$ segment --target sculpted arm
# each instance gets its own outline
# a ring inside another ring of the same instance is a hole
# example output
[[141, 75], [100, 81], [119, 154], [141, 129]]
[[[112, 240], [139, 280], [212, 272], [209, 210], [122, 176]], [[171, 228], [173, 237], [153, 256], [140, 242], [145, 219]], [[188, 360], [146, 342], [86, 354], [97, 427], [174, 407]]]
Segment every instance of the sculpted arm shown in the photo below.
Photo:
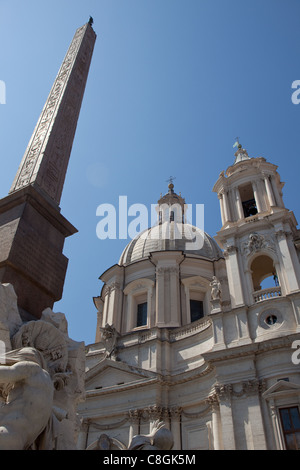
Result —
[[0, 365], [0, 383], [7, 383], [19, 381], [24, 379], [30, 376], [34, 372], [33, 370], [37, 365], [25, 361], [23, 362], [17, 363], [11, 366]]

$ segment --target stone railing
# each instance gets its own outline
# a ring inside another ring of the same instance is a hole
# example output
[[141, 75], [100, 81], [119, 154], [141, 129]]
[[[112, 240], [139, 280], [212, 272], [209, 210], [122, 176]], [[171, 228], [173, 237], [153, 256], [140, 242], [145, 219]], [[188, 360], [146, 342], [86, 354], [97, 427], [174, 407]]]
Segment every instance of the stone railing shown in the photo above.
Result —
[[273, 287], [260, 290], [253, 293], [255, 303], [266, 300], [267, 300], [282, 296], [281, 295], [281, 287], [279, 286], [275, 286], [277, 287]]

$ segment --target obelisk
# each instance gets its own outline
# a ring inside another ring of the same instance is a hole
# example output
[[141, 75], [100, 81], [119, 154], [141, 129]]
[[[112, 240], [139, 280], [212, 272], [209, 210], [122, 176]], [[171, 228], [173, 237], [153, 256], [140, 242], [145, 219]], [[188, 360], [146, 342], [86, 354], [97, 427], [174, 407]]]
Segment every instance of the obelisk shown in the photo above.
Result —
[[59, 206], [78, 119], [87, 79], [96, 37], [91, 20], [77, 29], [53, 85], [26, 150], [8, 196], [0, 200], [0, 283], [12, 283], [17, 294], [20, 313], [24, 319], [39, 318], [46, 307], [53, 307], [54, 302], [61, 300], [68, 260], [63, 254], [64, 239], [78, 231], [62, 216]]

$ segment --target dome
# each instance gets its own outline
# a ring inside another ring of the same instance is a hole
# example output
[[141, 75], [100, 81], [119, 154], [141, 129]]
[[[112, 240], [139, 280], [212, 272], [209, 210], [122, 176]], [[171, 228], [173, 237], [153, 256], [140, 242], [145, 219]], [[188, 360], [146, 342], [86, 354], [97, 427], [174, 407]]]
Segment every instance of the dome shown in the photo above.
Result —
[[125, 248], [119, 260], [119, 265], [126, 265], [149, 257], [152, 252], [163, 251], [181, 251], [188, 255], [195, 255], [205, 259], [214, 260], [223, 257], [222, 251], [214, 239], [205, 232], [196, 227], [186, 223], [171, 222], [167, 222], [147, 229], [142, 232], [129, 243]]

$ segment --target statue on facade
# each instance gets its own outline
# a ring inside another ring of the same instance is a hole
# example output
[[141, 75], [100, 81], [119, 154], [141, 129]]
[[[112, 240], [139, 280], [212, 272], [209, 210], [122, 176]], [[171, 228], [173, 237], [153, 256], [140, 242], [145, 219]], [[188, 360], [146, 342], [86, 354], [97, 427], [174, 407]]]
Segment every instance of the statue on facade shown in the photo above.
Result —
[[101, 332], [101, 339], [104, 345], [106, 351], [105, 352], [105, 357], [110, 358], [111, 358], [115, 356], [115, 351], [119, 334], [113, 325], [106, 324], [104, 328], [100, 328]]
[[214, 275], [210, 284], [211, 290], [211, 299], [214, 300], [220, 300], [221, 298], [221, 284], [215, 275]]

